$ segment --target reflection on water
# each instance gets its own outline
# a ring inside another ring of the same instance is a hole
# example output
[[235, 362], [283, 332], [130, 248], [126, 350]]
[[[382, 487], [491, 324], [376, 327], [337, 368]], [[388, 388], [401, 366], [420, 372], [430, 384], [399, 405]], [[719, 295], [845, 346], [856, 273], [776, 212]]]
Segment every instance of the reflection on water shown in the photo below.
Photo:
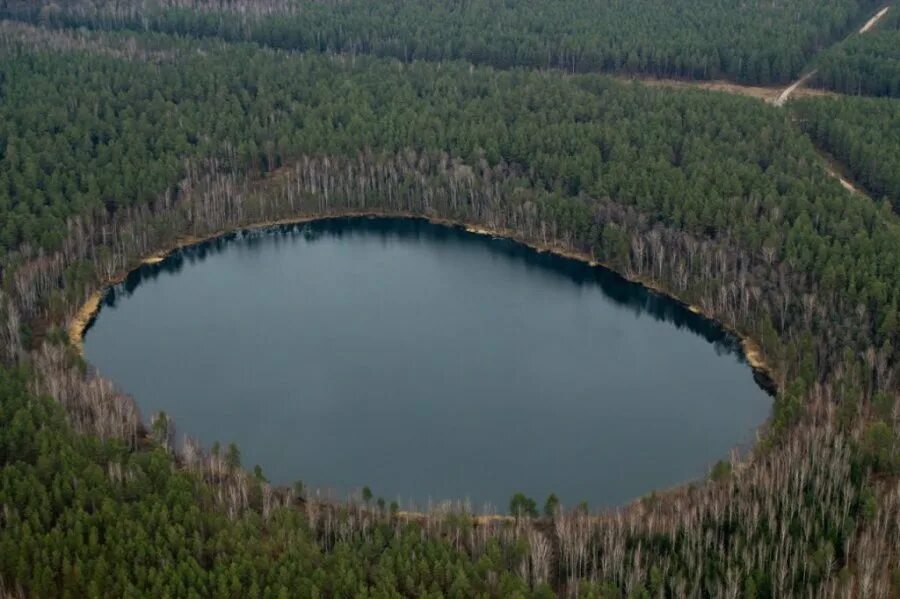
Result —
[[388, 497], [423, 504], [427, 498], [467, 497], [501, 506], [518, 489], [540, 498], [553, 491], [567, 500], [609, 505], [697, 476], [734, 446], [749, 440], [770, 409], [763, 392], [755, 385], [737, 340], [707, 319], [610, 271], [503, 240], [409, 219], [336, 219], [231, 234], [178, 251], [160, 263], [141, 267], [105, 296], [103, 309], [85, 340], [88, 360], [134, 395], [146, 415], [161, 408], [172, 414], [180, 429], [205, 443], [237, 441], [249, 464], [260, 463], [275, 482], [286, 483], [298, 478], [342, 492], [367, 484]]
[[[489, 246], [491, 252], [520, 262], [528, 269], [541, 269], [550, 274], [565, 278], [578, 286], [597, 285], [609, 300], [634, 311], [635, 315], [647, 314], [658, 320], [686, 329], [715, 345], [718, 352], [733, 354], [743, 360], [739, 340], [705, 317], [689, 310], [679, 303], [649, 290], [638, 284], [628, 282], [616, 273], [601, 267], [593, 267], [581, 261], [564, 257], [548, 252], [538, 252], [514, 241], [469, 233], [460, 228], [435, 225], [415, 219], [366, 218], [366, 235], [377, 237], [383, 245], [395, 239], [420, 241], [425, 234], [431, 244], [457, 243], [462, 237], [469, 243], [478, 243]], [[131, 273], [124, 282], [111, 288], [104, 298], [104, 306], [114, 307], [118, 301], [131, 295], [142, 282], [156, 279], [161, 273], [174, 274], [181, 272], [186, 265], [195, 265], [218, 253], [237, 239], [249, 250], [269, 241], [277, 248], [283, 240], [301, 236], [304, 241], [312, 243], [325, 239], [340, 240], [345, 237], [361, 234], [355, 228], [360, 218], [340, 218], [293, 225], [285, 225], [259, 230], [238, 231], [179, 250], [158, 263], [144, 265]]]

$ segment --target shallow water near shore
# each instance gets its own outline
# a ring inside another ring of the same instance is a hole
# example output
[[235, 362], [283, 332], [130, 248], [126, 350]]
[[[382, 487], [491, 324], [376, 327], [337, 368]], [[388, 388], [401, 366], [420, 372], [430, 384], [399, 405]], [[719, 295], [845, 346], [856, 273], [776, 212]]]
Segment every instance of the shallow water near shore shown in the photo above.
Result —
[[85, 337], [86, 359], [135, 397], [145, 417], [161, 409], [173, 416], [180, 434], [190, 434], [208, 448], [214, 441], [238, 443], [246, 467], [259, 463], [270, 480], [283, 485], [300, 478], [309, 486], [333, 489], [337, 498], [365, 484], [389, 501], [424, 507], [429, 499], [470, 498], [477, 508], [488, 502], [502, 510], [513, 493], [521, 491], [541, 501], [552, 491], [568, 506], [586, 499], [593, 507], [616, 505], [643, 494], [702, 476], [735, 445], [747, 445], [770, 411], [770, 399], [756, 383], [735, 338], [702, 316], [601, 268], [530, 249], [516, 243], [415, 220], [354, 218], [330, 220], [229, 235], [180, 250], [159, 263], [144, 266], [106, 293], [100, 313]]

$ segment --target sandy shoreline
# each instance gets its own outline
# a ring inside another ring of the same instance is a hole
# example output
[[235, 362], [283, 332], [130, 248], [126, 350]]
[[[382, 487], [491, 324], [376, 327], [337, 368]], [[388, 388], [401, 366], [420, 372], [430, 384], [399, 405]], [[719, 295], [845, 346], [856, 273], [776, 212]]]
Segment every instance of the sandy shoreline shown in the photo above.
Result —
[[[585, 263], [592, 267], [601, 267], [615, 273], [624, 279], [681, 304], [687, 309], [710, 320], [739, 340], [746, 360], [754, 373], [763, 377], [756, 382], [767, 392], [778, 388], [774, 372], [767, 363], [757, 342], [710, 316], [699, 306], [687, 303], [653, 282], [622, 273], [582, 252], [573, 251], [550, 244], [541, 244], [523, 240], [512, 231], [491, 228], [447, 219], [400, 212], [349, 211], [341, 214], [313, 216], [305, 216], [267, 221], [234, 227], [202, 236], [187, 235], [180, 238], [168, 248], [154, 252], [140, 260], [136, 266], [123, 271], [106, 281], [85, 300], [68, 323], [67, 330], [69, 342], [83, 358], [83, 341], [85, 332], [100, 310], [103, 297], [111, 287], [125, 280], [129, 274], [145, 265], [157, 264], [181, 249], [215, 239], [237, 231], [261, 230], [286, 225], [302, 224], [315, 221], [345, 218], [405, 218], [423, 220], [433, 224], [450, 227], [461, 228], [470, 233], [511, 240], [539, 252], [544, 252]], [[484, 525], [489, 523], [515, 521], [511, 516], [500, 514], [476, 514], [473, 518], [476, 524]], [[685, 491], [694, 481], [685, 481], [661, 492], [666, 494]], [[644, 499], [645, 495], [625, 503], [623, 510], [638, 504]], [[403, 511], [401, 516], [414, 519], [423, 515], [418, 512]]]
[[760, 374], [771, 388], [777, 388], [775, 373], [765, 360], [760, 345], [754, 340], [708, 314], [699, 306], [687, 303], [673, 293], [650, 280], [620, 272], [582, 252], [574, 251], [551, 244], [543, 244], [522, 239], [515, 231], [489, 228], [483, 226], [437, 217], [431, 217], [401, 212], [361, 211], [349, 211], [341, 214], [313, 216], [303, 216], [259, 222], [227, 229], [201, 236], [188, 235], [181, 237], [169, 247], [146, 256], [134, 267], [121, 272], [105, 282], [85, 300], [68, 323], [67, 330], [70, 343], [82, 357], [85, 331], [99, 312], [102, 300], [109, 288], [125, 280], [130, 273], [145, 265], [158, 264], [175, 252], [187, 247], [215, 239], [236, 231], [258, 230], [287, 225], [301, 224], [319, 220], [346, 218], [406, 218], [424, 220], [430, 223], [450, 227], [460, 227], [470, 233], [508, 239], [539, 252], [545, 252], [585, 263], [592, 267], [601, 267], [614, 272], [626, 280], [643, 286], [653, 292], [680, 303], [692, 312], [712, 321], [739, 340], [746, 360], [755, 373]]

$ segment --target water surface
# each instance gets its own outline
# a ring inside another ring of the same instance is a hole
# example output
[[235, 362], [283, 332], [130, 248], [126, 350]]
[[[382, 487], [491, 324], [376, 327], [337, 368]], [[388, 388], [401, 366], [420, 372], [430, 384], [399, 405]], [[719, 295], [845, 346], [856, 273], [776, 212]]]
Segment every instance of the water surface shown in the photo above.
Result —
[[302, 480], [309, 486], [332, 489], [339, 496], [365, 485], [387, 499], [424, 506], [428, 500], [469, 497], [477, 508], [488, 502], [503, 509], [514, 492], [522, 491], [541, 502], [552, 491], [569, 505], [585, 500], [593, 506], [608, 506], [700, 476], [738, 444], [747, 444], [770, 411], [770, 399], [757, 385], [735, 339], [705, 319], [606, 270], [531, 250], [515, 243], [408, 219], [342, 219], [232, 235], [183, 250], [157, 265], [143, 267], [110, 292], [84, 343], [88, 361], [134, 396], [145, 416], [162, 409], [172, 415], [179, 430], [210, 446], [214, 441], [238, 443], [246, 466], [260, 465], [274, 483]]

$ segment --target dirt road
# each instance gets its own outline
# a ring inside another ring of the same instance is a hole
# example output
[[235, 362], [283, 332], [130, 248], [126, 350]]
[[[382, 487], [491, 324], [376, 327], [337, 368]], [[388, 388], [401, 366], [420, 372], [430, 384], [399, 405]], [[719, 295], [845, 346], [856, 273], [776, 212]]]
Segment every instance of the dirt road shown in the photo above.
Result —
[[887, 13], [891, 6], [887, 6], [882, 8], [879, 12], [863, 25], [859, 31], [860, 34], [866, 33], [868, 31]]
[[[791, 96], [795, 92], [804, 85], [810, 78], [816, 74], [817, 70], [815, 69], [807, 73], [780, 93], [773, 103], [776, 106], [783, 106]], [[885, 15], [889, 10], [891, 6], [887, 6], [881, 9], [860, 28], [857, 34], [864, 34], [874, 27]]]
[[774, 105], [779, 107], [783, 106], [790, 97], [796, 90], [804, 85], [812, 77], [817, 73], [817, 69], [813, 69], [813, 70], [804, 75], [799, 79], [781, 92], [773, 102]]

